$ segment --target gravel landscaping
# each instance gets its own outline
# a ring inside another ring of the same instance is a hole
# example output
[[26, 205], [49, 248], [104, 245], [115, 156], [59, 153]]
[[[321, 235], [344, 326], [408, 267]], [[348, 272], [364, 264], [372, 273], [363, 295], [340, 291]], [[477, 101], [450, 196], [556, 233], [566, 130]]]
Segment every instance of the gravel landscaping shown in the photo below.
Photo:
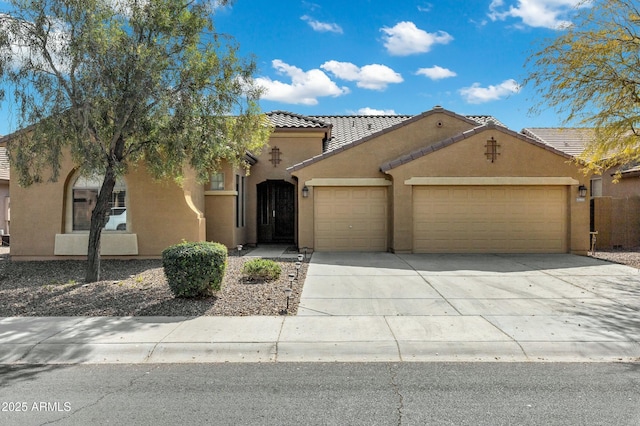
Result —
[[[0, 317], [23, 316], [205, 316], [296, 315], [308, 264], [303, 263], [297, 280], [293, 280], [293, 289], [288, 312], [284, 312], [286, 305], [285, 288], [289, 287], [289, 274], [296, 272], [294, 260], [277, 260], [283, 269], [279, 279], [271, 282], [248, 283], [242, 275], [242, 265], [252, 257], [245, 250], [242, 257], [231, 251], [221, 290], [212, 297], [197, 299], [180, 299], [173, 296], [166, 281], [160, 260], [102, 260], [102, 281], [88, 284], [83, 283], [85, 261], [59, 261], [11, 262], [8, 248], [4, 247], [0, 249]], [[593, 257], [604, 260], [628, 265], [640, 269], [640, 248], [632, 251], [598, 251]]]
[[640, 247], [629, 250], [601, 251], [597, 251], [592, 257], [616, 263], [623, 264], [636, 268], [640, 269]]
[[[242, 257], [230, 253], [222, 288], [212, 297], [197, 299], [180, 299], [173, 296], [166, 281], [160, 260], [102, 260], [101, 282], [87, 284], [83, 282], [85, 261], [60, 261], [10, 262], [6, 247], [2, 249], [6, 252], [0, 255], [0, 317], [21, 316], [217, 316], [285, 315], [286, 300], [284, 289], [289, 286], [289, 273], [296, 273], [295, 260], [277, 260], [283, 270], [280, 279], [271, 282], [249, 283], [242, 277], [242, 265], [250, 259], [245, 250]], [[288, 315], [295, 315], [308, 265], [303, 263], [297, 280], [293, 280], [293, 290], [289, 305]]]

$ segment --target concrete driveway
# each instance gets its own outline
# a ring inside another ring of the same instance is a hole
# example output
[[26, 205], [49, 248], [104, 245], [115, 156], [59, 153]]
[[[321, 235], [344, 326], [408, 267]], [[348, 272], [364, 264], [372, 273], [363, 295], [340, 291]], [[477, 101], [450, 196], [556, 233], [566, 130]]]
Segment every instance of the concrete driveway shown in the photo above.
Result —
[[476, 354], [486, 347], [488, 353], [498, 353], [506, 357], [526, 354], [529, 360], [536, 357], [556, 359], [578, 355], [582, 358], [597, 359], [600, 352], [608, 360], [613, 352], [626, 360], [640, 357], [640, 275], [637, 269], [586, 257], [570, 255], [529, 255], [419, 254], [397, 255], [389, 253], [314, 253], [307, 274], [297, 316], [363, 318], [383, 317], [404, 354], [432, 354], [439, 349], [446, 352], [447, 343], [455, 344], [458, 352], [465, 344]]

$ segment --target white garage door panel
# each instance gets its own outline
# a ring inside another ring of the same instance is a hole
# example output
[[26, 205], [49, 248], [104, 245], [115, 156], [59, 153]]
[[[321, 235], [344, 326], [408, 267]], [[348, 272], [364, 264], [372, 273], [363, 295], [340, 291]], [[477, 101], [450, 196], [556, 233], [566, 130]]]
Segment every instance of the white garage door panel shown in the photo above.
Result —
[[414, 252], [566, 252], [567, 238], [566, 188], [562, 186], [545, 186], [537, 187], [517, 186], [482, 188], [470, 186], [466, 187], [417, 187], [413, 188], [414, 222]]
[[314, 208], [314, 219], [315, 249], [319, 251], [387, 251], [387, 190], [383, 187], [315, 187], [314, 192], [315, 203]]

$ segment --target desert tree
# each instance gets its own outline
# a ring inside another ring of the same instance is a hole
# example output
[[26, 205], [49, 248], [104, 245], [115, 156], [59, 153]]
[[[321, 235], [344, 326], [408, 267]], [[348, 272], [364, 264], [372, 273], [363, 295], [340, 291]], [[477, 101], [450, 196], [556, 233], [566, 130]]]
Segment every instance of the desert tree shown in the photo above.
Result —
[[241, 166], [245, 152], [259, 150], [267, 141], [270, 130], [258, 104], [261, 91], [254, 83], [255, 63], [252, 57], [239, 58], [237, 44], [231, 36], [216, 32], [213, 19], [218, 8], [229, 6], [230, 0], [9, 0], [7, 9], [0, 14], [0, 75], [3, 84], [0, 96], [12, 99], [20, 130], [8, 142], [9, 157], [20, 184], [26, 186], [59, 178], [62, 155], [70, 155], [79, 173], [88, 177], [99, 176], [102, 182], [91, 217], [86, 274], [87, 283], [99, 280], [101, 232], [108, 218], [109, 204], [117, 178], [142, 161], [153, 178], [181, 181], [186, 167], [195, 171], [202, 182], [225, 161]]
[[544, 45], [528, 58], [529, 74], [525, 84], [534, 86], [539, 97], [533, 110], [552, 108], [563, 120], [565, 125], [575, 125], [594, 129], [594, 140], [589, 144], [580, 158], [589, 170], [599, 172], [610, 167], [634, 163], [640, 159], [640, 15], [639, 2], [626, 0], [591, 0], [578, 3], [571, 24], [558, 30], [555, 36], [544, 41]]

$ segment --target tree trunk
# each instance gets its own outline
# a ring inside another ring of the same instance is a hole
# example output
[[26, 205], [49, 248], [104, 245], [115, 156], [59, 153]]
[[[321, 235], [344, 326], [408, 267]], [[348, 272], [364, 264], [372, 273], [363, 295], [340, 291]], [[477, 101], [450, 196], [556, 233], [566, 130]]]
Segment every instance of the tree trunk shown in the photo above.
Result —
[[110, 208], [109, 203], [112, 197], [113, 190], [116, 182], [116, 177], [112, 166], [108, 165], [103, 182], [97, 198], [96, 204], [92, 212], [88, 246], [87, 257], [87, 266], [85, 278], [86, 283], [95, 282], [100, 280], [100, 250], [101, 232], [107, 221], [107, 214]]

